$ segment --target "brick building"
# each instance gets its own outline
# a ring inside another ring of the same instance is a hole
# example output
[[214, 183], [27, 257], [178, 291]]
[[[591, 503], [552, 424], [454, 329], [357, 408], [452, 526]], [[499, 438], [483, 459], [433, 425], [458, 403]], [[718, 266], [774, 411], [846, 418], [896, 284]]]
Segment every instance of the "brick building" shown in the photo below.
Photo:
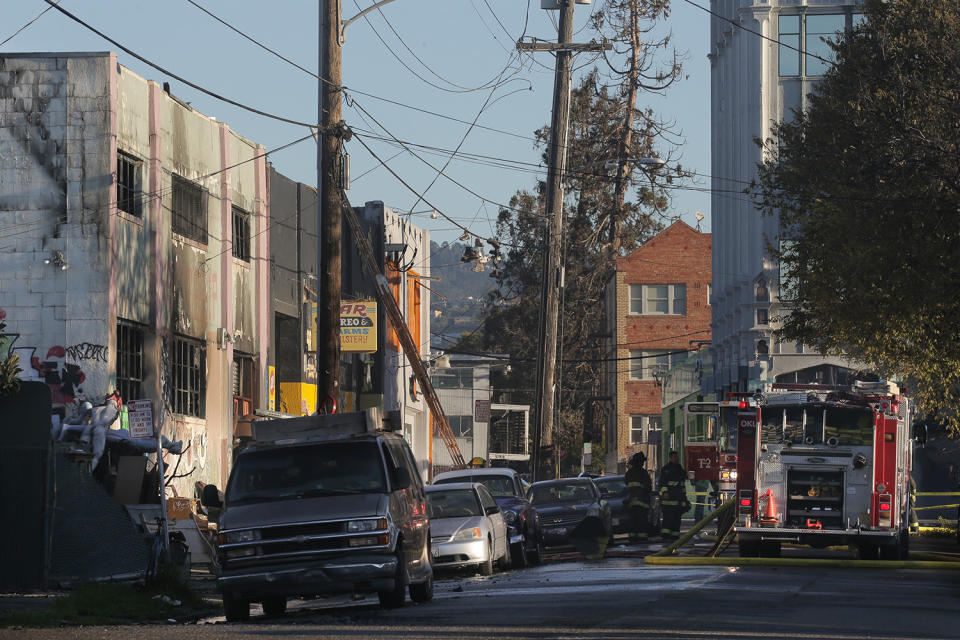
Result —
[[[710, 340], [711, 235], [697, 231], [679, 220], [627, 256], [619, 258], [615, 274], [608, 284], [605, 303], [607, 322], [605, 353], [609, 360], [605, 377], [606, 395], [610, 396], [612, 409], [606, 425], [606, 467], [608, 471], [623, 470], [627, 459], [636, 451], [644, 451], [651, 461], [659, 459], [661, 454], [662, 414], [661, 381], [664, 374]], [[678, 445], [667, 440], [662, 443], [662, 448], [673, 448]]]

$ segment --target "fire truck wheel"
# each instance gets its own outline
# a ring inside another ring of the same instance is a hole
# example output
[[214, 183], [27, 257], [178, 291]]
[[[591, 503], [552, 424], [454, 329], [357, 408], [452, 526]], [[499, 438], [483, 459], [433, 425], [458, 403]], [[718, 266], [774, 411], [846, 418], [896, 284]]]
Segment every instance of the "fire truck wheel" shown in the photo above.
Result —
[[898, 543], [899, 557], [900, 560], [907, 560], [909, 557], [909, 530], [904, 528], [901, 532]]
[[751, 540], [739, 540], [738, 543], [740, 557], [759, 557], [760, 545], [759, 541]]
[[887, 545], [881, 545], [879, 548], [880, 559], [885, 560], [896, 560], [900, 559], [900, 546], [898, 542], [897, 544]]
[[874, 560], [879, 558], [879, 547], [877, 544], [865, 543], [858, 543], [857, 547], [859, 559], [864, 560]]
[[778, 540], [770, 540], [759, 542], [759, 557], [776, 558], [781, 556], [781, 542]]

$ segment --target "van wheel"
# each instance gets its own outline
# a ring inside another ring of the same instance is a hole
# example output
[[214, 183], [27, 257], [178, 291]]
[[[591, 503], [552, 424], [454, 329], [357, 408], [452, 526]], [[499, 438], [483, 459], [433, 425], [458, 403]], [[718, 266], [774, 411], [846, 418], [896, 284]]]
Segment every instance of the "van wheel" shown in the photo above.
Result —
[[432, 575], [425, 581], [418, 584], [409, 584], [409, 591], [411, 600], [416, 603], [423, 603], [432, 600], [434, 591], [433, 584], [433, 578]]
[[262, 606], [264, 613], [267, 617], [280, 617], [284, 615], [287, 607], [287, 599], [283, 596], [279, 596], [277, 597], [265, 598], [262, 602]]
[[387, 609], [400, 608], [405, 605], [407, 586], [409, 581], [406, 564], [403, 553], [401, 549], [402, 540], [398, 541], [397, 562], [397, 571], [394, 589], [390, 591], [382, 591], [378, 592], [378, 596], [381, 607]]
[[235, 599], [230, 593], [224, 592], [222, 596], [223, 605], [225, 617], [228, 622], [247, 621], [250, 616], [250, 604], [248, 600]]

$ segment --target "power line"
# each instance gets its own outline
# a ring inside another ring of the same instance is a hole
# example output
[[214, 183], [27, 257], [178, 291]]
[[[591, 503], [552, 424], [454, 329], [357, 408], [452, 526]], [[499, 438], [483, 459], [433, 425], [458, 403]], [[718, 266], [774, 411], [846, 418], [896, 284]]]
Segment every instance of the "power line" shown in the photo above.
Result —
[[[192, 0], [186, 0], [211, 17], [259, 47], [314, 78], [329, 83], [317, 74], [305, 68], [262, 43], [255, 38], [237, 28], [205, 8], [197, 4]], [[356, 94], [397, 106], [436, 117], [464, 124], [471, 124], [465, 120], [373, 94], [346, 85], [342, 88]], [[475, 124], [476, 128], [480, 128], [493, 132], [530, 141], [537, 141], [534, 137], [483, 125]]]
[[[1, 42], [0, 41], [0, 46], [4, 45], [33, 24], [54, 7], [49, 6], [39, 14]], [[55, 0], [55, 4], [59, 4], [62, 0]]]
[[186, 79], [164, 68], [130, 49], [59, 6], [52, 0], [44, 0], [53, 8], [72, 20], [109, 42], [123, 51], [158, 71], [175, 79], [186, 85], [218, 100], [245, 110], [274, 120], [318, 130], [322, 130], [319, 124], [306, 123], [269, 113], [220, 95]]
[[[384, 39], [371, 21], [368, 15], [364, 14], [364, 19], [384, 48], [406, 69], [417, 78], [426, 84], [441, 91], [452, 93], [466, 93], [489, 88], [488, 85], [472, 88], [461, 87], [441, 77], [426, 65], [414, 54], [414, 57], [431, 73], [452, 86], [458, 87], [456, 90], [441, 86], [425, 78], [409, 66], [390, 46]], [[385, 19], [389, 28], [393, 30], [392, 25]], [[354, 4], [360, 9], [359, 4], [354, 0]], [[401, 42], [406, 48], [406, 44], [397, 36]], [[508, 64], [505, 68], [510, 68]]]

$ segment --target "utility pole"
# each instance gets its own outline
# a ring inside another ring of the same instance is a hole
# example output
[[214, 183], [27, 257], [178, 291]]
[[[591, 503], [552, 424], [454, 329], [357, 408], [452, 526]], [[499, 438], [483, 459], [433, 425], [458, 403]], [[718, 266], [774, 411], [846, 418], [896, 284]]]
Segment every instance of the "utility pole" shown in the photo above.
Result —
[[[535, 406], [537, 419], [534, 437], [535, 450], [533, 454], [534, 466], [532, 470], [535, 479], [554, 478], [558, 475], [559, 456], [554, 446], [554, 421], [556, 365], [558, 334], [559, 301], [563, 286], [562, 242], [564, 217], [563, 204], [563, 180], [565, 172], [567, 143], [568, 139], [572, 56], [574, 51], [594, 51], [613, 48], [609, 43], [572, 44], [575, 0], [559, 0], [560, 12], [557, 44], [517, 42], [518, 50], [541, 51], [554, 51], [556, 55], [555, 78], [549, 148], [549, 166], [545, 205], [549, 220], [545, 241], [546, 251], [543, 290], [545, 297], [542, 301], [540, 325], [541, 334]], [[543, 454], [551, 461], [550, 468], [545, 468]]]
[[317, 212], [318, 248], [317, 365], [317, 411], [332, 411], [340, 408], [328, 402], [330, 398], [339, 403], [341, 263], [341, 222], [342, 218], [340, 160], [343, 126], [342, 122], [341, 27], [340, 3], [336, 0], [320, 0], [318, 107], [318, 119], [321, 129], [318, 135], [317, 167], [318, 175], [318, 193]]

